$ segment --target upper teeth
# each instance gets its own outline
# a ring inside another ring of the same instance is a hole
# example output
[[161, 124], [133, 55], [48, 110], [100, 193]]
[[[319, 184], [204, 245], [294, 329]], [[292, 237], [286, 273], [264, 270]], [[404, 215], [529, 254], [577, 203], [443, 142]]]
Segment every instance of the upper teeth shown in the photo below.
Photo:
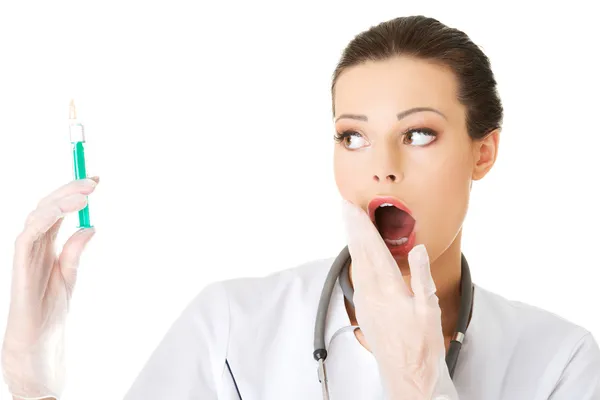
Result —
[[380, 207], [386, 207], [393, 206], [393, 204], [389, 203], [384, 203], [379, 206]]

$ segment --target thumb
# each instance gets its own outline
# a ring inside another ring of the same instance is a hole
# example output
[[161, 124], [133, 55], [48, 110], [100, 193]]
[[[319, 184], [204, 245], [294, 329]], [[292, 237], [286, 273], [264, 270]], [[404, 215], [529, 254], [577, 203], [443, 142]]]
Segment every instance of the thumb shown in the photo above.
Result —
[[95, 233], [95, 228], [90, 228], [88, 229], [82, 229], [73, 234], [66, 242], [59, 257], [59, 261], [60, 269], [70, 294], [72, 293], [76, 281], [78, 268], [81, 255], [86, 245]]

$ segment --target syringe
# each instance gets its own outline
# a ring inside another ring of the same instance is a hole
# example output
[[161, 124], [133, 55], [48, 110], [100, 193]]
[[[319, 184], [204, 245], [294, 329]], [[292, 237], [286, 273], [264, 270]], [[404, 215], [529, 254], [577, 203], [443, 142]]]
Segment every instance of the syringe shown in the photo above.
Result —
[[[73, 146], [73, 157], [74, 179], [83, 179], [87, 178], [84, 150], [85, 137], [84, 134], [84, 127], [77, 119], [76, 110], [74, 100], [71, 100], [69, 116], [70, 124], [69, 128], [70, 132], [70, 140]], [[83, 209], [79, 210], [79, 224], [78, 228], [89, 228], [94, 227], [90, 224], [89, 209], [89, 202]]]

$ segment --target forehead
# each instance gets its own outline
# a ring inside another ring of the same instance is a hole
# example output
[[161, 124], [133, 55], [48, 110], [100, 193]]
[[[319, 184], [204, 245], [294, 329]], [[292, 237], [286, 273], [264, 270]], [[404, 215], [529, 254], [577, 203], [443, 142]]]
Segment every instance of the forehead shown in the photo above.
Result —
[[334, 101], [336, 116], [345, 113], [353, 113], [370, 115], [394, 116], [404, 110], [415, 107], [434, 107], [447, 115], [458, 112], [462, 112], [462, 107], [457, 98], [457, 80], [452, 71], [447, 67], [411, 57], [404, 56], [382, 61], [371, 61], [346, 69], [340, 76], [336, 84]]

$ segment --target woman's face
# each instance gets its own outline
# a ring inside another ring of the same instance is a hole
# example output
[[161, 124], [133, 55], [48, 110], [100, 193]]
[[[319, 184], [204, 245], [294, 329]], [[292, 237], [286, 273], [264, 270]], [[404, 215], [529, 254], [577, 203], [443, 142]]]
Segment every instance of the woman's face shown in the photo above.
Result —
[[[448, 249], [458, 236], [467, 211], [472, 180], [481, 178], [493, 164], [497, 140], [472, 141], [466, 130], [466, 109], [457, 99], [457, 81], [450, 69], [414, 58], [400, 57], [384, 61], [370, 62], [346, 69], [338, 79], [335, 89], [335, 129], [342, 141], [335, 144], [334, 159], [335, 180], [342, 197], [368, 211], [369, 203], [378, 196], [392, 196], [408, 207], [415, 222], [412, 229], [413, 243], [406, 243], [405, 247], [414, 244], [425, 244], [432, 262]], [[406, 263], [406, 248], [404, 252], [391, 252], [399, 263]]]

